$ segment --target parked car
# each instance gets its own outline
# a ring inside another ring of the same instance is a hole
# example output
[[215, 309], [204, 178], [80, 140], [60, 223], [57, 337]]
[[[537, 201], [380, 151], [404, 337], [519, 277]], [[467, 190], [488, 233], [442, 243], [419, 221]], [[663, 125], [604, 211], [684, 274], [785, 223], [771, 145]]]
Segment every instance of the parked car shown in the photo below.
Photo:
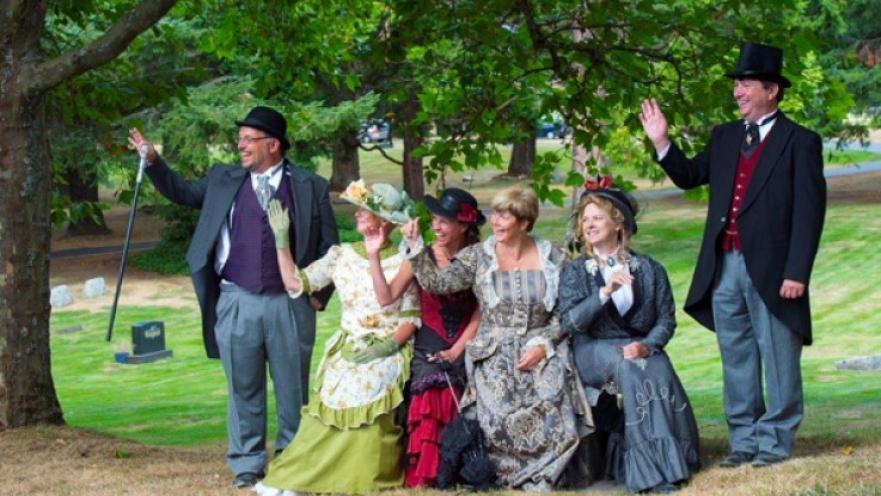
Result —
[[559, 121], [553, 122], [541, 122], [538, 124], [537, 137], [551, 139], [563, 139], [567, 137], [571, 134], [571, 128], [564, 123]]
[[391, 147], [393, 144], [391, 133], [391, 127], [389, 123], [383, 119], [370, 119], [362, 123], [359, 134], [359, 138], [362, 143], [374, 143], [382, 147]]

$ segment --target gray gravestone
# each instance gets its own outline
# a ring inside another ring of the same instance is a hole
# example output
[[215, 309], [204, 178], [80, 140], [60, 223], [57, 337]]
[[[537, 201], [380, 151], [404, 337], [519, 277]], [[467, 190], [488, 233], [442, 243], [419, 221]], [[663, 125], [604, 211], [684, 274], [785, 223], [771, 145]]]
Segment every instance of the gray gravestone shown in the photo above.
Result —
[[846, 359], [835, 362], [835, 367], [842, 370], [873, 371], [881, 371], [881, 354], [873, 355]]
[[84, 285], [82, 292], [82, 298], [96, 298], [104, 295], [106, 290], [106, 284], [103, 277], [98, 277], [87, 280]]
[[73, 299], [68, 285], [60, 285], [51, 289], [50, 302], [51, 307], [56, 308], [67, 306], [73, 303]]

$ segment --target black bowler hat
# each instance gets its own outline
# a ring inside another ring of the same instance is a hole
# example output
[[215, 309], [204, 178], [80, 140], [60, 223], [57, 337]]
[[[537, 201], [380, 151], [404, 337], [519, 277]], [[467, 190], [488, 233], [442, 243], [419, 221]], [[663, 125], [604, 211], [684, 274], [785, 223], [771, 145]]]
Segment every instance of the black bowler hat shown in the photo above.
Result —
[[636, 233], [638, 228], [635, 217], [638, 212], [638, 207], [635, 201], [632, 197], [621, 190], [616, 188], [598, 188], [596, 189], [587, 189], [582, 195], [582, 197], [591, 194], [601, 197], [611, 202], [613, 206], [623, 214], [625, 218], [625, 223], [632, 234]]
[[454, 220], [463, 224], [473, 224], [477, 226], [484, 224], [486, 219], [482, 212], [479, 210], [477, 200], [469, 193], [463, 190], [456, 188], [446, 188], [441, 193], [440, 197], [436, 199], [430, 195], [425, 195], [424, 200], [425, 206], [431, 213]]
[[766, 80], [778, 83], [783, 89], [791, 86], [790, 81], [782, 75], [783, 51], [779, 48], [767, 45], [748, 43], [741, 44], [739, 60], [734, 71], [726, 74], [728, 78], [737, 79], [741, 78], [750, 79]]
[[286, 137], [286, 130], [287, 126], [285, 118], [277, 111], [268, 107], [262, 106], [257, 106], [250, 110], [245, 119], [234, 122], [240, 127], [244, 126], [255, 128], [264, 131], [270, 136], [279, 140], [281, 144], [282, 152], [286, 151], [290, 148], [290, 144]]

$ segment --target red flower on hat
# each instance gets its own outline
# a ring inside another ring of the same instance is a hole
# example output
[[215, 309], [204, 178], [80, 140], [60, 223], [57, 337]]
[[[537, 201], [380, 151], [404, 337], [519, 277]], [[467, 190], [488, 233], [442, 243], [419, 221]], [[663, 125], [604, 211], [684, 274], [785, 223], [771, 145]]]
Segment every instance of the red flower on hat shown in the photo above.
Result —
[[456, 220], [462, 223], [473, 223], [477, 221], [478, 217], [478, 211], [471, 205], [466, 203], [462, 203], [456, 216]]
[[601, 176], [597, 182], [597, 180], [587, 179], [583, 185], [585, 189], [589, 190], [606, 189], [610, 188], [613, 184], [613, 180], [612, 176]]

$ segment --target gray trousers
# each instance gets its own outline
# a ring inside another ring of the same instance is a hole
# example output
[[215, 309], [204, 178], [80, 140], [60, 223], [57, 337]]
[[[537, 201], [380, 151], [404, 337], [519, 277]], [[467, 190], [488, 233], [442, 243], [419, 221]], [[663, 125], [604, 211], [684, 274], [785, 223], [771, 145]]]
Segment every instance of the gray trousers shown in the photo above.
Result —
[[[754, 455], [760, 453], [783, 458], [790, 456], [795, 433], [803, 417], [803, 398], [800, 365], [802, 338], [771, 314], [751, 282], [741, 253], [736, 251], [722, 253], [723, 261], [712, 293], [712, 306], [717, 338], [722, 358], [724, 387], [724, 408], [729, 430], [730, 451]], [[767, 403], [763, 398], [763, 370], [764, 374], [764, 386], [767, 390]]]
[[286, 294], [253, 294], [233, 284], [223, 283], [217, 307], [217, 321], [215, 333], [220, 352], [221, 362], [228, 382], [228, 406], [227, 421], [228, 441], [227, 462], [232, 472], [237, 475], [248, 472], [262, 474], [267, 461], [266, 448], [267, 413], [266, 400], [266, 367], [267, 361], [274, 388], [278, 426], [274, 452], [279, 453], [291, 442], [299, 427], [301, 407], [308, 399], [309, 368], [315, 333], [315, 312], [304, 297], [293, 300]]

